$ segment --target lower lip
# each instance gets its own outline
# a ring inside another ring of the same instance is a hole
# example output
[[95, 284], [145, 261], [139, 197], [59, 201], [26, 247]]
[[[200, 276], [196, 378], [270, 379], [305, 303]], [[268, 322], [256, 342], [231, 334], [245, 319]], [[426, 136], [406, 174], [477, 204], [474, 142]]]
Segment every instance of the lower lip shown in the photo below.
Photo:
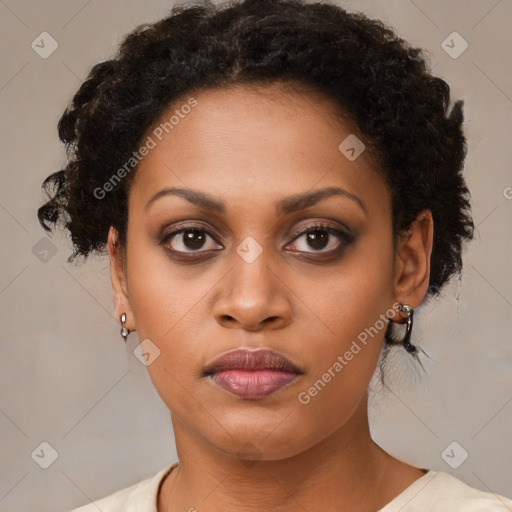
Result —
[[298, 377], [298, 374], [280, 371], [268, 370], [224, 370], [214, 373], [211, 377], [216, 384], [223, 389], [235, 395], [245, 399], [259, 399], [269, 395], [288, 385]]

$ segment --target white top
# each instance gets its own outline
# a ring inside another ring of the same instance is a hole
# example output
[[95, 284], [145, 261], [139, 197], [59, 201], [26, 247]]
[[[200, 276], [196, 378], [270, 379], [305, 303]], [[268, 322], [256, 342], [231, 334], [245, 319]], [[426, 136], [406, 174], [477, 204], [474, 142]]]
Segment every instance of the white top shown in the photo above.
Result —
[[[426, 474], [415, 481], [401, 493], [377, 512], [512, 512], [512, 500], [500, 495], [479, 490], [469, 486], [448, 473], [429, 470]], [[121, 490], [107, 497], [74, 510], [72, 512], [130, 512], [157, 512], [157, 497], [160, 485], [168, 474], [178, 463], [172, 465], [160, 471], [153, 477]]]

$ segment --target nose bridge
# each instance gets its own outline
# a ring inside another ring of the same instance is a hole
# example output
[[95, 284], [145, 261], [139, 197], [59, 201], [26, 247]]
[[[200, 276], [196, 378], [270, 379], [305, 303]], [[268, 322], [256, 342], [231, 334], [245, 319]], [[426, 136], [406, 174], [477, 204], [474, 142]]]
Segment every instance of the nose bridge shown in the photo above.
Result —
[[234, 249], [232, 257], [232, 269], [226, 282], [226, 288], [215, 306], [215, 314], [219, 321], [235, 322], [242, 327], [253, 329], [270, 318], [274, 320], [288, 318], [290, 313], [290, 305], [279, 281], [277, 269], [273, 268], [274, 258], [270, 248], [266, 248], [261, 245], [252, 237], [248, 236], [239, 244]]
[[239, 295], [244, 300], [250, 302], [264, 299], [263, 295], [270, 295], [275, 285], [275, 272], [272, 272], [271, 265], [273, 260], [270, 246], [263, 247], [256, 239], [251, 236], [247, 236], [235, 249], [235, 254], [233, 259], [232, 292]]

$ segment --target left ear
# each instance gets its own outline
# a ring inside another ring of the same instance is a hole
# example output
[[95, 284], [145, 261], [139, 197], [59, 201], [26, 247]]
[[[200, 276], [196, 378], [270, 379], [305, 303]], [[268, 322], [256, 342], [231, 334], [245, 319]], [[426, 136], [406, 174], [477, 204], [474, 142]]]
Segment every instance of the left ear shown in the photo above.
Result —
[[403, 304], [407, 304], [414, 308], [421, 303], [427, 291], [430, 277], [430, 264], [433, 241], [433, 220], [430, 210], [422, 210], [410, 228], [398, 238], [395, 257], [395, 270], [394, 287], [396, 299]]

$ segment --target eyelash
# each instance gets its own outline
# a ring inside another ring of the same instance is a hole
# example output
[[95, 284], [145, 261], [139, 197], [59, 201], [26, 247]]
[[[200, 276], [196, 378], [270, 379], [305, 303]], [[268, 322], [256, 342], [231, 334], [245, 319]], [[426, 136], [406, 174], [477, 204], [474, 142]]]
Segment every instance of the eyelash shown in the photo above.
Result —
[[313, 250], [311, 251], [297, 251], [295, 252], [308, 255], [331, 256], [338, 255], [343, 249], [353, 241], [353, 237], [346, 232], [335, 228], [331, 225], [322, 223], [318, 223], [297, 231], [292, 235], [292, 239], [290, 243], [294, 242], [300, 238], [312, 233], [323, 231], [338, 238], [340, 242], [335, 248], [326, 251], [322, 250], [318, 251]]
[[[320, 231], [324, 231], [331, 235], [337, 236], [341, 243], [336, 247], [328, 251], [295, 251], [308, 254], [332, 255], [341, 251], [348, 245], [353, 242], [353, 237], [346, 232], [335, 228], [330, 225], [322, 223], [317, 223], [304, 229], [296, 231], [293, 235], [291, 240], [287, 245], [306, 235]], [[185, 259], [191, 259], [191, 257], [186, 255], [198, 255], [211, 252], [210, 250], [204, 251], [178, 251], [165, 247], [165, 244], [175, 236], [179, 234], [194, 231], [207, 235], [217, 243], [219, 243], [216, 239], [204, 226], [189, 224], [185, 226], [179, 226], [175, 228], [163, 235], [159, 242], [167, 252]]]

